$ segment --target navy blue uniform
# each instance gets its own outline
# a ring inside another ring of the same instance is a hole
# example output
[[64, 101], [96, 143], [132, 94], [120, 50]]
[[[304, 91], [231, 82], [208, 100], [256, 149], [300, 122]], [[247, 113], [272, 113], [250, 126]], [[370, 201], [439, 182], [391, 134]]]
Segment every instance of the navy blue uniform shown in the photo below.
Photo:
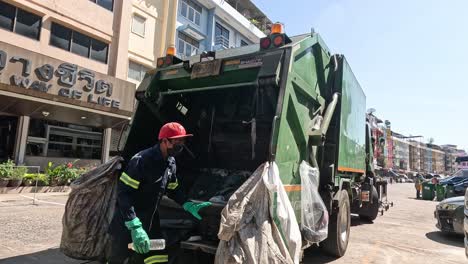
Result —
[[133, 253], [132, 259], [132, 263], [143, 263], [147, 264], [160, 263], [166, 263], [168, 258], [166, 251], [152, 251], [143, 255], [138, 254], [128, 250], [128, 244], [132, 242], [130, 232], [126, 227], [124, 223], [138, 217], [141, 221], [144, 229], [147, 233], [150, 239], [156, 239], [161, 238], [159, 222], [158, 207], [163, 195], [167, 193], [170, 198], [182, 205], [185, 201], [185, 196], [179, 185], [176, 173], [176, 165], [175, 160], [172, 156], [165, 160], [162, 155], [159, 144], [141, 151], [132, 157], [125, 170], [120, 177], [118, 185], [117, 204], [116, 212], [111, 227], [111, 232], [112, 242], [110, 263], [121, 263]]

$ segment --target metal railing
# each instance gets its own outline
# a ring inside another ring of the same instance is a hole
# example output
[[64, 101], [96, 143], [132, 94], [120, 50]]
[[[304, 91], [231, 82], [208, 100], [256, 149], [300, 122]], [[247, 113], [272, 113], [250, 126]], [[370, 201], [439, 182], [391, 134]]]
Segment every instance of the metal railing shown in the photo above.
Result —
[[228, 49], [229, 47], [229, 38], [227, 38], [221, 35], [219, 35], [215, 37], [215, 45], [218, 45], [225, 49]]
[[[37, 175], [34, 178], [35, 182], [34, 186], [33, 205], [36, 205], [36, 195], [38, 187], [39, 176], [40, 172], [40, 166], [8, 166], [8, 167], [13, 169], [20, 168], [26, 168], [28, 173]], [[7, 167], [7, 165], [4, 165], [0, 164], [0, 168], [3, 167]]]

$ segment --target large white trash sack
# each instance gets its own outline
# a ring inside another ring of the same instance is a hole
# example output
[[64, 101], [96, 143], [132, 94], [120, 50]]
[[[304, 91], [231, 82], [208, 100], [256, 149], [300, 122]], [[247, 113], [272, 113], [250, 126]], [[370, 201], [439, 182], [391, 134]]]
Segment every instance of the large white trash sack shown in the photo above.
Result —
[[299, 169], [301, 178], [301, 229], [304, 239], [312, 243], [317, 243], [326, 239], [328, 235], [328, 224], [329, 220], [328, 216], [328, 212], [325, 205], [318, 192], [319, 178], [319, 172], [317, 168], [314, 168], [307, 164], [304, 160], [300, 165]]
[[218, 235], [220, 242], [216, 253], [215, 264], [224, 264], [243, 263], [250, 264], [294, 264], [299, 263], [301, 250], [301, 236], [298, 224], [292, 207], [279, 177], [278, 169], [275, 163], [263, 163], [252, 175], [230, 198], [221, 215], [220, 229]]

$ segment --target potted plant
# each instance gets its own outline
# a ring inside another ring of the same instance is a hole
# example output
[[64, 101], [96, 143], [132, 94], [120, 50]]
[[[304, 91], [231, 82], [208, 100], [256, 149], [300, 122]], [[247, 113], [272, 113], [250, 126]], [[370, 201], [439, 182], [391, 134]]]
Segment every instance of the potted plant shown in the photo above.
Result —
[[0, 187], [7, 187], [14, 170], [14, 162], [11, 160], [9, 160], [1, 164], [0, 165]]
[[23, 178], [23, 185], [26, 186], [35, 186], [36, 184], [36, 179], [37, 181], [37, 186], [47, 186], [49, 183], [47, 175], [46, 175], [42, 173], [27, 173]]
[[50, 186], [68, 185], [69, 184], [78, 177], [79, 173], [78, 172], [79, 170], [73, 166], [73, 163], [69, 163], [61, 165], [56, 166], [52, 168], [52, 164], [50, 162], [48, 167], [47, 172], [49, 179]]
[[15, 188], [19, 187], [22, 183], [23, 178], [27, 171], [27, 168], [25, 167], [15, 167], [13, 170], [13, 171], [8, 184], [9, 187], [13, 187]]

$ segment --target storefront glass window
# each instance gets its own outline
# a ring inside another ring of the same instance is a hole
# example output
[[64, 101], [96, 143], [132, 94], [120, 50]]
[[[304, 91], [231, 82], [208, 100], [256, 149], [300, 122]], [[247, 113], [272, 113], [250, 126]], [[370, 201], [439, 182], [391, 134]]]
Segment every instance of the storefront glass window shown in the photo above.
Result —
[[32, 120], [28, 136], [27, 155], [35, 156], [54, 157], [60, 157], [82, 159], [101, 159], [102, 141], [102, 131], [98, 129], [95, 129], [56, 122], [48, 122], [36, 119]]

